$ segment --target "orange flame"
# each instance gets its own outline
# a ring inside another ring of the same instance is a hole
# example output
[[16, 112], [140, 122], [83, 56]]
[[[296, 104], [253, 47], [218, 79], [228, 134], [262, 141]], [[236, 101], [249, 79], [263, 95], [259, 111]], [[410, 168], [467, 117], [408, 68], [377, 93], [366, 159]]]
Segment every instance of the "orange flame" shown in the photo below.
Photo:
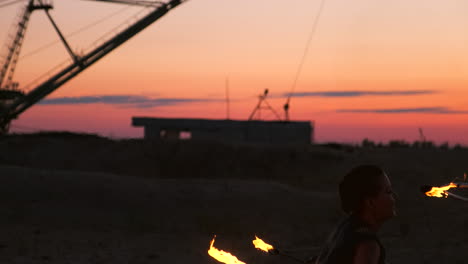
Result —
[[246, 263], [239, 260], [234, 256], [229, 253], [222, 250], [220, 250], [214, 247], [215, 236], [212, 240], [208, 252], [209, 255], [220, 262], [227, 264], [246, 264]]
[[456, 187], [457, 187], [457, 185], [453, 183], [449, 183], [451, 184], [445, 186], [439, 187], [432, 187], [432, 189], [424, 194], [428, 195], [426, 196], [437, 197], [442, 197], [447, 198], [448, 194], [445, 192], [451, 188]]
[[252, 241], [255, 247], [256, 248], [264, 251], [267, 252], [270, 250], [274, 249], [274, 247], [273, 246], [266, 243], [261, 239], [256, 236], [255, 235], [256, 239]]

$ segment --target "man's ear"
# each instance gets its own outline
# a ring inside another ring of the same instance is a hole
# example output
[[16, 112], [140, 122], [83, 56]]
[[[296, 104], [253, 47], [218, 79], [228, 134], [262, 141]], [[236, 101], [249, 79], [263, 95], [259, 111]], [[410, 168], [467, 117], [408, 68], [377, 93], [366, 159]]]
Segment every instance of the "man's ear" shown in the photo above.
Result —
[[364, 199], [364, 205], [368, 208], [373, 208], [375, 207], [375, 203], [373, 199], [369, 198], [365, 198], [367, 199]]

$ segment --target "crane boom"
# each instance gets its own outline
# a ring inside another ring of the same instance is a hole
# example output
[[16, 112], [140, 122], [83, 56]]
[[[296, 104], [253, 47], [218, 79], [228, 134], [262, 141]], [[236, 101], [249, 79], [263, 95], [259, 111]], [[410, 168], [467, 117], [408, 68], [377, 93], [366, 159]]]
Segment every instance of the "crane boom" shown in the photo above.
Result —
[[0, 130], [8, 128], [10, 122], [27, 109], [54, 91], [58, 88], [106, 55], [144, 29], [163, 16], [169, 11], [187, 0], [172, 0], [158, 7], [153, 11], [122, 31], [112, 38], [96, 48], [81, 57], [59, 72], [33, 89], [28, 93], [23, 96], [16, 98], [13, 102], [2, 109], [0, 107]]
[[165, 3], [160, 1], [144, 0], [90, 0], [93, 1], [110, 2], [114, 3], [123, 4], [135, 5], [144, 6], [148, 6], [146, 7], [161, 5]]

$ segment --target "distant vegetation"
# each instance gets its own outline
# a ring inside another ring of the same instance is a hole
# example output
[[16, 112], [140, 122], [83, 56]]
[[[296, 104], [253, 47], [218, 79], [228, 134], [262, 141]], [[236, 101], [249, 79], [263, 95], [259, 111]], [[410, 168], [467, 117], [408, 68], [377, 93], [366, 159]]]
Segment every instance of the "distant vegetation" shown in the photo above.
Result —
[[[455, 149], [468, 149], [468, 146], [464, 146], [460, 144], [455, 144], [451, 146], [448, 142], [444, 142], [438, 145], [432, 141], [418, 141], [410, 142], [400, 139], [390, 140], [388, 143], [376, 142], [366, 138], [362, 140], [361, 144], [355, 144], [336, 142], [319, 143], [314, 145], [338, 150], [351, 151], [360, 147], [365, 148], [403, 148], [426, 149], [440, 149], [444, 150]], [[120, 141], [145, 141], [142, 139], [114, 139], [91, 133], [79, 133], [64, 131], [40, 131], [42, 132], [20, 134], [16, 133], [0, 136], [0, 140], [5, 139], [21, 138], [28, 139], [50, 138], [63, 139], [88, 139], [119, 142]], [[207, 143], [211, 145], [213, 144], [228, 145], [230, 144], [211, 143]], [[184, 143], [182, 141], [176, 144]], [[169, 142], [173, 144], [177, 142]], [[253, 147], [253, 144], [249, 145]]]
[[31, 133], [14, 133], [2, 136], [5, 138], [44, 138], [48, 137], [52, 138], [53, 137], [57, 138], [80, 139], [78, 138], [85, 139], [103, 139], [110, 140], [109, 138], [103, 137], [96, 134], [90, 133], [79, 133], [64, 131], [39, 131], [41, 132]]
[[366, 138], [362, 141], [361, 146], [364, 148], [403, 148], [426, 149], [439, 149], [443, 150], [456, 149], [461, 149], [466, 148], [460, 144], [456, 144], [451, 147], [448, 142], [444, 142], [438, 145], [431, 141], [420, 141], [408, 142], [404, 140], [390, 140], [387, 144], [381, 143], [382, 142], [377, 143]]

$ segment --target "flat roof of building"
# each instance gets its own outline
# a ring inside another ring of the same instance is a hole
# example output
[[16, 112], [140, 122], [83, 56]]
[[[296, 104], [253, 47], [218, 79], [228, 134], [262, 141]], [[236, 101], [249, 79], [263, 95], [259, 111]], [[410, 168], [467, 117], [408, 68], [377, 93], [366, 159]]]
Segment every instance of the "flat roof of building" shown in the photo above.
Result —
[[146, 117], [132, 117], [132, 125], [135, 126], [158, 125], [167, 126], [178, 126], [180, 125], [192, 127], [204, 126], [202, 127], [211, 126], [218, 126], [216, 125], [230, 126], [228, 125], [236, 126], [249, 124], [253, 125], [270, 124], [287, 124], [303, 126], [311, 126], [312, 121], [274, 121], [252, 120], [242, 120], [220, 119], [210, 119], [188, 118], [168, 118]]

